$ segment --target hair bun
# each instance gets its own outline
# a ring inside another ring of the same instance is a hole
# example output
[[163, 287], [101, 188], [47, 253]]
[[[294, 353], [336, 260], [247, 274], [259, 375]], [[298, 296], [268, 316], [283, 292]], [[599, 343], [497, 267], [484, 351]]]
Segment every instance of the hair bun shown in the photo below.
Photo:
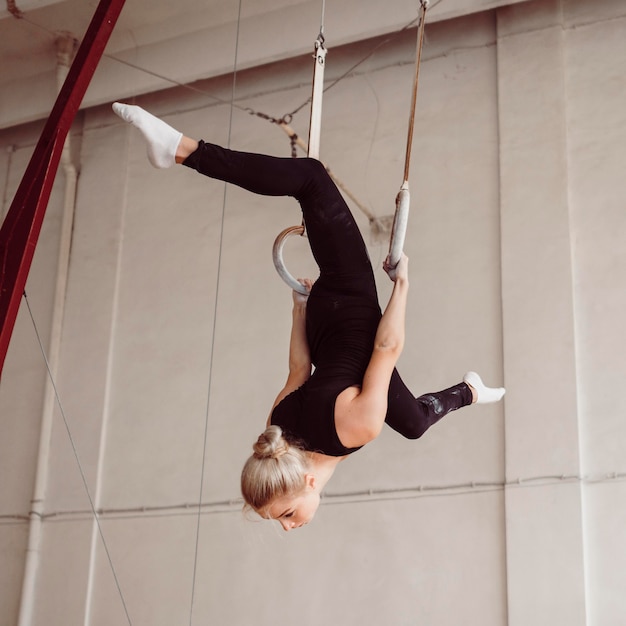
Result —
[[279, 426], [273, 425], [267, 428], [258, 438], [253, 447], [254, 457], [258, 459], [277, 459], [287, 453], [289, 445], [282, 435], [282, 430]]

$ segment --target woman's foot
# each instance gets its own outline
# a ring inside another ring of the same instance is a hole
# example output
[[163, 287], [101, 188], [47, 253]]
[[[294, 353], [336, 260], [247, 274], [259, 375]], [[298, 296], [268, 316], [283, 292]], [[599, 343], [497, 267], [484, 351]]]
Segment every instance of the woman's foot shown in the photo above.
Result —
[[132, 124], [140, 130], [147, 142], [147, 152], [150, 163], [157, 168], [167, 168], [172, 166], [176, 161], [177, 150], [183, 136], [181, 132], [178, 131], [138, 106], [115, 102], [112, 106], [114, 112], [125, 121]]
[[480, 377], [476, 372], [469, 371], [465, 374], [463, 381], [469, 386], [472, 393], [472, 402], [481, 404], [486, 403], [493, 403], [501, 400], [505, 393], [505, 389], [501, 387], [493, 388], [485, 386]]

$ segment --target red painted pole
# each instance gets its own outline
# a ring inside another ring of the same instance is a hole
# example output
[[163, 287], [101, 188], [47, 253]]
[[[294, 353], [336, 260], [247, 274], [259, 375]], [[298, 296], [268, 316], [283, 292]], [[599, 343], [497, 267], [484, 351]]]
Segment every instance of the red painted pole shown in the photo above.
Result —
[[41, 135], [0, 231], [0, 376], [2, 370], [29, 271], [66, 137], [124, 4], [125, 0], [101, 0], [97, 8], [54, 106]]

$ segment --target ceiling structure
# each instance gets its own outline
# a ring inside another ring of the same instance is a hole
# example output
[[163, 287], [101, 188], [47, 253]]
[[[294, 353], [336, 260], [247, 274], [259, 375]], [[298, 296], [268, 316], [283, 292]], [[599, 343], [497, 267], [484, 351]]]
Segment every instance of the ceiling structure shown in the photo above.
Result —
[[[232, 72], [236, 47], [237, 68], [242, 69], [308, 53], [319, 31], [323, 4], [322, 0], [127, 0], [97, 71], [83, 102], [87, 106], [162, 89], [177, 83], [183, 84]], [[57, 65], [56, 40], [65, 34], [81, 41], [98, 4], [98, 0], [4, 0], [0, 15], [0, 129], [47, 117], [57, 93]], [[330, 47], [340, 45], [399, 30], [418, 16], [420, 0], [326, 0], [324, 15], [325, 33]], [[447, 19], [525, 0], [430, 0], [428, 21]]]

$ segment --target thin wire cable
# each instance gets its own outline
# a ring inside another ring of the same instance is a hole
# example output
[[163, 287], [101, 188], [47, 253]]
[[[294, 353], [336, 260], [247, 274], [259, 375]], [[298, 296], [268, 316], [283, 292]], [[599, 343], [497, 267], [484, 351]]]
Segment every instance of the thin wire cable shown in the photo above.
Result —
[[24, 290], [23, 297], [26, 304], [40, 350], [44, 360], [48, 376], [53, 389], [56, 400], [79, 471], [81, 478], [89, 503], [92, 515], [97, 527], [122, 605], [129, 625], [133, 626], [129, 613], [113, 563], [112, 559], [89, 488], [76, 446], [71, 431], [49, 363], [26, 292]]
[[[420, 25], [421, 14], [409, 22], [399, 30], [394, 32], [392, 35], [386, 38], [378, 44], [368, 53], [337, 78], [324, 88], [324, 93], [328, 91], [350, 75], [361, 65], [375, 54], [378, 50], [415, 25]], [[311, 98], [309, 98], [290, 113], [283, 116], [284, 118], [293, 117], [301, 110], [311, 102]], [[430, 11], [444, 0], [439, 0], [428, 5]]]
[[[189, 625], [191, 626], [193, 621], [193, 612], [197, 574], [202, 510], [202, 501], [206, 460], [211, 393], [215, 346], [215, 339], [217, 328], [217, 319], [219, 295], [221, 283], [220, 282], [224, 232], [224, 228], [228, 185], [224, 184], [223, 198], [218, 253], [217, 271], [212, 328], [212, 337], [209, 361], [209, 374], [208, 378], [203, 447], [199, 493], [197, 510], [196, 537], [192, 581], [192, 586], [189, 619]], [[227, 147], [230, 147], [232, 132], [234, 106], [233, 106], [236, 90], [237, 70], [242, 0], [239, 0], [237, 24], [235, 40], [235, 50], [233, 64], [233, 74], [227, 142]]]
[[[398, 31], [394, 32], [391, 36], [386, 38], [378, 44], [363, 57], [349, 68], [346, 71], [324, 88], [324, 93], [325, 93], [334, 87], [350, 75], [361, 65], [375, 54], [379, 49], [395, 39], [398, 36], [413, 26], [419, 21], [419, 17], [412, 20], [404, 26]], [[310, 97], [288, 114], [284, 116], [286, 118], [294, 116], [304, 108], [311, 102], [311, 97]]]
[[[109, 54], [104, 53], [103, 57], [174, 85], [209, 97], [221, 104], [228, 104], [232, 107], [249, 114], [256, 115], [257, 113], [249, 108], [239, 105], [234, 102], [229, 102], [204, 90], [187, 83], [182, 83], [170, 77]], [[375, 54], [381, 48], [412, 27], [419, 22], [419, 16], [409, 22], [399, 30], [393, 33], [378, 44], [368, 53], [337, 78], [324, 88], [324, 93], [334, 87], [350, 75], [361, 65]], [[257, 115], [263, 119], [278, 123], [284, 119], [289, 119], [297, 114], [311, 102], [311, 98], [309, 97], [291, 112], [279, 118], [263, 115]], [[25, 17], [23, 21], [44, 31], [53, 36], [56, 34], [44, 26]], [[323, 4], [321, 24], [324, 25], [325, 0]], [[432, 9], [444, 0], [439, 0], [429, 5]]]

